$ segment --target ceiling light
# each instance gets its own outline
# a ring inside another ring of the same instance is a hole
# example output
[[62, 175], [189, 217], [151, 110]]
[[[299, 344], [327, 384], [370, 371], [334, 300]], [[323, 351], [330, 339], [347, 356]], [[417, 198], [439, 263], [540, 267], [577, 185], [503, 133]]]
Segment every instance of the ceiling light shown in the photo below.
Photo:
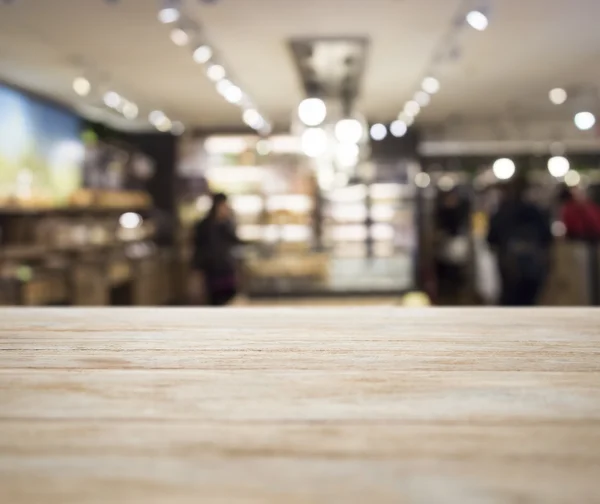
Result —
[[219, 81], [216, 85], [217, 92], [223, 96], [225, 96], [225, 94], [229, 88], [234, 85], [229, 81], [230, 80], [224, 79]]
[[298, 116], [302, 123], [312, 127], [320, 125], [325, 120], [327, 113], [326, 105], [323, 100], [316, 98], [306, 98], [298, 105]]
[[404, 121], [400, 120], [396, 120], [391, 123], [390, 127], [390, 131], [393, 136], [399, 138], [399, 137], [403, 137], [406, 133], [408, 128], [406, 123]]
[[104, 102], [107, 107], [113, 108], [117, 108], [120, 106], [122, 99], [119, 94], [113, 91], [108, 91], [110, 92], [105, 93], [103, 99]]
[[166, 24], [174, 23], [179, 20], [180, 16], [180, 11], [176, 8], [172, 7], [168, 7], [160, 10], [158, 14], [158, 19], [161, 23]]
[[228, 102], [233, 104], [237, 104], [241, 102], [243, 98], [243, 93], [241, 89], [237, 86], [231, 84], [225, 91], [223, 95]]
[[550, 158], [547, 165], [549, 173], [554, 177], [558, 178], [563, 177], [569, 172], [570, 168], [570, 164], [567, 158], [560, 156], [555, 156]]
[[226, 74], [225, 70], [223, 66], [216, 64], [212, 64], [214, 65], [209, 66], [207, 70], [207, 75], [210, 80], [214, 82], [216, 82], [224, 78]]
[[321, 128], [308, 128], [303, 133], [301, 139], [301, 148], [305, 155], [315, 158], [321, 156], [326, 152], [328, 144], [328, 137], [326, 132]]
[[156, 111], [152, 111], [149, 115], [149, 122], [155, 126], [164, 120], [166, 116], [165, 115], [162, 111], [154, 110]]
[[515, 163], [511, 159], [505, 158], [500, 158], [494, 162], [492, 170], [495, 176], [500, 180], [507, 180], [511, 178], [514, 174], [516, 170]]
[[426, 77], [422, 82], [422, 89], [430, 95], [435, 94], [440, 90], [440, 85], [439, 80], [433, 77]]
[[196, 63], [203, 64], [207, 63], [213, 55], [213, 51], [208, 45], [202, 45], [195, 49], [193, 54], [193, 58]]
[[549, 98], [552, 103], [556, 105], [560, 105], [564, 103], [567, 99], [568, 97], [567, 93], [564, 89], [560, 88], [554, 88], [556, 89], [552, 89], [549, 93]]
[[170, 131], [173, 125], [171, 121], [168, 117], [164, 116], [155, 126], [158, 130], [162, 132], [166, 132]]
[[189, 42], [189, 35], [183, 29], [179, 28], [175, 28], [170, 32], [170, 37], [173, 43], [178, 46], [186, 46]]
[[420, 172], [415, 175], [415, 185], [420, 188], [427, 188], [430, 184], [431, 179], [429, 175], [428, 174], [424, 172]]
[[243, 114], [243, 120], [247, 125], [256, 130], [262, 128], [265, 124], [264, 120], [257, 110], [253, 109], [247, 109]]
[[595, 124], [596, 120], [594, 115], [589, 112], [581, 112], [576, 114], [574, 118], [574, 122], [577, 128], [581, 130], [588, 130], [592, 128]]
[[401, 112], [398, 116], [398, 120], [405, 123], [405, 124], [408, 128], [414, 124], [414, 117], [410, 116], [404, 112]]
[[123, 106], [123, 115], [128, 119], [133, 119], [137, 118], [139, 111], [139, 110], [136, 104], [131, 102], [126, 102]]
[[173, 121], [171, 127], [171, 132], [172, 134], [177, 136], [182, 135], [185, 131], [185, 127], [183, 123], [179, 121]]
[[346, 143], [357, 144], [362, 139], [363, 133], [363, 128], [360, 122], [355, 119], [342, 119], [335, 124], [335, 136], [340, 143]]
[[419, 104], [414, 100], [410, 100], [405, 104], [404, 108], [404, 112], [409, 116], [414, 117], [419, 114], [421, 108]]
[[370, 135], [373, 140], [378, 141], [383, 140], [387, 135], [387, 130], [386, 126], [380, 123], [376, 123], [378, 124], [373, 124], [370, 129]]
[[86, 96], [90, 93], [91, 89], [91, 84], [86, 78], [82, 77], [76, 77], [73, 82], [73, 91], [80, 96]]
[[578, 172], [574, 170], [570, 170], [565, 174], [564, 179], [565, 184], [570, 187], [574, 187], [580, 184], [581, 178], [580, 174]]
[[479, 11], [475, 10], [469, 12], [466, 17], [468, 24], [473, 28], [479, 31], [483, 31], [487, 28], [489, 23], [488, 19], [485, 14]]
[[420, 107], [425, 107], [429, 104], [431, 100], [431, 96], [425, 91], [420, 91], [416, 92], [414, 96], [414, 100], [418, 103]]

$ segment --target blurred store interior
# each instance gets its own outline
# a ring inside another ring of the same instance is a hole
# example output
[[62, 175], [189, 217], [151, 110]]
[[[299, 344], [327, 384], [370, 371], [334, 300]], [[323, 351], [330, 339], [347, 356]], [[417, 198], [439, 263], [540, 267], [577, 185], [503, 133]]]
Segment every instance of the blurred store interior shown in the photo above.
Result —
[[[0, 305], [79, 306], [206, 305], [205, 271], [194, 262], [198, 224], [211, 210], [213, 193], [225, 193], [239, 242], [230, 250], [235, 260], [235, 283], [229, 305], [309, 304], [498, 305], [502, 283], [496, 250], [488, 239], [490, 218], [497, 211], [507, 185], [518, 177], [527, 180], [527, 199], [546, 215], [552, 235], [549, 268], [534, 303], [541, 305], [600, 305], [600, 229], [593, 220], [600, 201], [600, 70], [600, 0], [0, 0]], [[591, 215], [580, 236], [569, 231], [562, 190]]]

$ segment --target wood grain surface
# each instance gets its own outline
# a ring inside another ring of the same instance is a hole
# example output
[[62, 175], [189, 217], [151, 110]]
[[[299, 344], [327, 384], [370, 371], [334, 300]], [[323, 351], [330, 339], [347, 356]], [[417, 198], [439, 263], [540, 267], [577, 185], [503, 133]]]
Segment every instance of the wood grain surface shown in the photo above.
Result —
[[111, 503], [463, 503], [600, 503], [600, 309], [498, 310], [489, 309], [407, 310], [390, 306], [361, 308], [111, 309], [0, 309], [0, 503]]

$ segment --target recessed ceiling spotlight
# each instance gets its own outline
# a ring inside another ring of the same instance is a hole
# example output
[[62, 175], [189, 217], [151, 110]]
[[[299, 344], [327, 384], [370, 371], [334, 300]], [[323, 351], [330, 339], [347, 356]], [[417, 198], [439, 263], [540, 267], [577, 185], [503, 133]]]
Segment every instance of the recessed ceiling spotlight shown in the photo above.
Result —
[[421, 90], [421, 91], [416, 92], [414, 96], [414, 101], [415, 101], [421, 106], [419, 107], [424, 107], [428, 106], [431, 100], [431, 96], [425, 91]]
[[302, 100], [298, 107], [298, 118], [307, 126], [312, 126], [312, 127], [320, 125], [325, 119], [327, 114], [327, 107], [323, 100], [319, 98], [309, 98]]
[[570, 164], [567, 158], [563, 156], [555, 156], [550, 158], [547, 165], [548, 170], [551, 175], [556, 178], [564, 177], [568, 173], [570, 169]]
[[568, 95], [566, 91], [564, 89], [560, 88], [553, 88], [549, 93], [549, 98], [552, 103], [556, 105], [560, 105], [566, 102]]
[[396, 120], [391, 123], [390, 127], [390, 131], [393, 136], [398, 138], [403, 137], [406, 133], [408, 129], [407, 125], [404, 121], [400, 120]]
[[123, 106], [123, 111], [122, 109], [123, 114], [126, 118], [131, 120], [137, 118], [139, 111], [138, 107], [135, 103], [127, 101]]
[[158, 14], [158, 19], [161, 23], [166, 24], [174, 23], [180, 19], [180, 12], [178, 8], [172, 7], [165, 7], [160, 10]]
[[387, 129], [385, 125], [380, 123], [376, 123], [371, 126], [370, 131], [370, 135], [372, 139], [376, 141], [380, 141], [384, 139], [387, 135]]
[[181, 47], [187, 45], [189, 42], [189, 37], [188, 33], [184, 30], [180, 28], [174, 28], [169, 35], [171, 39], [174, 44]]
[[183, 123], [179, 121], [173, 121], [171, 127], [171, 133], [174, 135], [178, 136], [182, 135], [185, 131], [185, 127]]
[[589, 130], [595, 125], [596, 121], [595, 117], [592, 113], [588, 112], [581, 112], [576, 114], [574, 118], [574, 122], [577, 128], [581, 130]]
[[439, 80], [433, 77], [426, 77], [422, 82], [422, 89], [430, 95], [435, 94], [440, 90], [440, 84]]
[[234, 85], [227, 79], [223, 79], [218, 82], [217, 81], [216, 88], [217, 92], [223, 96], [225, 96], [226, 93], [229, 88]]
[[507, 158], [500, 158], [494, 162], [492, 170], [495, 176], [500, 180], [507, 180], [511, 178], [514, 174], [516, 170], [515, 163], [511, 159]]
[[421, 108], [419, 104], [414, 100], [410, 100], [405, 104], [404, 109], [405, 114], [406, 114], [411, 117], [416, 117], [419, 113]]
[[80, 96], [86, 96], [90, 93], [91, 89], [91, 84], [86, 78], [82, 77], [76, 77], [73, 82], [73, 91]]
[[165, 116], [164, 112], [156, 110], [152, 111], [149, 115], [149, 122], [155, 126], [164, 120]]
[[214, 65], [209, 66], [206, 72], [208, 77], [211, 81], [216, 82], [220, 80], [225, 78], [226, 73], [223, 66], [216, 64], [212, 64]]
[[201, 45], [195, 49], [193, 54], [193, 58], [195, 62], [200, 64], [204, 64], [208, 62], [212, 56], [213, 52], [211, 48], [207, 45]]
[[261, 129], [264, 125], [264, 120], [260, 114], [256, 109], [247, 109], [243, 114], [243, 120], [247, 125], [256, 130]]
[[414, 117], [410, 116], [404, 112], [401, 112], [398, 116], [398, 120], [405, 123], [408, 128], [414, 124]]
[[155, 126], [159, 131], [164, 132], [168, 132], [172, 129], [173, 124], [169, 118], [165, 116], [160, 122], [158, 122]]
[[232, 84], [224, 91], [223, 95], [225, 99], [229, 102], [233, 104], [238, 104], [242, 101], [243, 97], [243, 93], [241, 89], [237, 86]]
[[103, 99], [104, 102], [107, 107], [114, 108], [118, 108], [121, 104], [122, 100], [121, 96], [117, 93], [113, 91], [108, 91], [110, 92], [105, 93]]
[[480, 31], [484, 31], [488, 26], [489, 22], [487, 16], [482, 12], [477, 10], [473, 10], [468, 13], [466, 17], [467, 22], [470, 26], [476, 30]]

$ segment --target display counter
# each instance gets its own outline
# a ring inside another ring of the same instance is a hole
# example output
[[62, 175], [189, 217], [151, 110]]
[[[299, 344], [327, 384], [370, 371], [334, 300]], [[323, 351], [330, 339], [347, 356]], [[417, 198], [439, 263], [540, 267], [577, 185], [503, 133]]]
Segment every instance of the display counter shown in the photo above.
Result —
[[171, 278], [176, 277], [175, 254], [171, 248], [158, 248], [154, 241], [155, 227], [152, 209], [147, 207], [135, 208], [120, 208], [117, 204], [108, 206], [59, 208], [40, 210], [10, 208], [0, 208], [0, 228], [2, 232], [0, 247], [0, 304], [33, 306], [46, 305], [102, 306], [111, 305], [161, 305], [183, 300], [184, 296], [177, 293]]

